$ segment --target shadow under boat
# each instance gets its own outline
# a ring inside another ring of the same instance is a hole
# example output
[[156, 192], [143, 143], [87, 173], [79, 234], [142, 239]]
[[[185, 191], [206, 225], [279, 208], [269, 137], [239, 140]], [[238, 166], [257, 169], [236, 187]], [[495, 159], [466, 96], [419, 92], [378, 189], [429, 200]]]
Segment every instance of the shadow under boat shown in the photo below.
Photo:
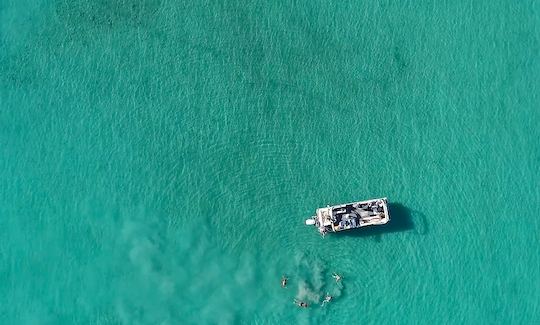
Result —
[[[360, 237], [378, 236], [389, 233], [401, 232], [415, 230], [417, 228], [411, 216], [412, 210], [399, 203], [389, 203], [388, 205], [390, 217], [390, 221], [384, 225], [363, 227], [340, 232], [336, 235]], [[423, 230], [417, 233], [423, 234], [427, 233], [427, 228], [425, 216], [415, 210], [415, 215], [420, 215]]]

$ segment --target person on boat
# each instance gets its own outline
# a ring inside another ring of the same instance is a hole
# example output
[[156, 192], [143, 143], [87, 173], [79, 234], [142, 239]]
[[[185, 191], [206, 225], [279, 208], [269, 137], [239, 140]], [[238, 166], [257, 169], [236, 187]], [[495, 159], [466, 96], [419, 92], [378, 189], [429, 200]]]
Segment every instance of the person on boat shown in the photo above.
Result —
[[342, 277], [338, 274], [334, 272], [332, 275], [333, 278], [335, 279], [336, 283], [340, 282], [342, 279]]
[[282, 288], [286, 288], [288, 280], [288, 278], [287, 277], [283, 275], [281, 279], [281, 286]]
[[294, 302], [297, 306], [303, 308], [307, 308], [309, 306], [306, 302], [297, 300], [296, 298], [294, 301]]
[[330, 302], [333, 298], [330, 294], [329, 296], [329, 293], [326, 293], [326, 295], [323, 301], [321, 306], [324, 306], [325, 304]]

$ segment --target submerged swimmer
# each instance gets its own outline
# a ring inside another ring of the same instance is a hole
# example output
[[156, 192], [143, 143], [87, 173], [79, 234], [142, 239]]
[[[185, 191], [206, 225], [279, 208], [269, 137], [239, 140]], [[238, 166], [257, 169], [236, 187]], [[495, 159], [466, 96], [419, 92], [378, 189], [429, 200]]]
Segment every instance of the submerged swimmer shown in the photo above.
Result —
[[303, 308], [307, 308], [308, 306], [308, 304], [306, 302], [300, 301], [296, 299], [295, 298], [294, 302], [297, 306]]
[[287, 286], [288, 278], [286, 276], [282, 276], [281, 281], [281, 287], [284, 288]]
[[333, 297], [328, 294], [330, 293], [326, 293], [326, 295], [321, 305], [322, 306], [326, 305], [325, 304], [330, 302], [333, 298]]
[[342, 278], [339, 274], [335, 273], [333, 273], [332, 276], [335, 280], [336, 282], [340, 282]]

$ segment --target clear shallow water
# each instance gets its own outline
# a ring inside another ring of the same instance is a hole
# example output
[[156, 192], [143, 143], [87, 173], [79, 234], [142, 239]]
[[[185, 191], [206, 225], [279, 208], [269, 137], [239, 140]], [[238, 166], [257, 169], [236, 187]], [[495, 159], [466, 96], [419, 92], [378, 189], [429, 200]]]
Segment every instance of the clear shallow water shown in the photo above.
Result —
[[[539, 322], [540, 260], [538, 252], [539, 164], [539, 10], [537, 2], [504, 2], [425, 4], [298, 3], [277, 6], [238, 2], [185, 4], [163, 1], [72, 2], [4, 1], [0, 7], [0, 140], [0, 237], [0, 321], [7, 324], [126, 324], [347, 323], [534, 323]], [[393, 220], [389, 227], [322, 239], [302, 222], [321, 205], [387, 195], [392, 203]], [[327, 290], [337, 297], [329, 307], [298, 310], [291, 302], [295, 296], [315, 303]], [[329, 275], [336, 270], [345, 276], [343, 288], [335, 285]], [[278, 287], [282, 273], [291, 277], [288, 289]]]

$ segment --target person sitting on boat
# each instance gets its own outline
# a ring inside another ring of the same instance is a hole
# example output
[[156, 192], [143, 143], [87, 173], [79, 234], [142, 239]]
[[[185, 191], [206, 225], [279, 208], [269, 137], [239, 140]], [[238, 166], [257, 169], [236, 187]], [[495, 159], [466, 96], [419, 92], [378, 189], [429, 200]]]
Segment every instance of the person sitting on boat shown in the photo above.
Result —
[[284, 288], [287, 286], [288, 279], [287, 277], [283, 275], [281, 279], [281, 287]]
[[297, 300], [296, 298], [294, 301], [294, 302], [297, 306], [303, 308], [307, 308], [308, 306], [308, 304], [306, 302]]
[[326, 305], [325, 304], [330, 302], [333, 298], [330, 294], [329, 296], [329, 293], [326, 293], [326, 295], [322, 303], [322, 306]]
[[333, 278], [335, 279], [336, 283], [341, 281], [342, 277], [338, 274], [334, 272], [332, 275]]

